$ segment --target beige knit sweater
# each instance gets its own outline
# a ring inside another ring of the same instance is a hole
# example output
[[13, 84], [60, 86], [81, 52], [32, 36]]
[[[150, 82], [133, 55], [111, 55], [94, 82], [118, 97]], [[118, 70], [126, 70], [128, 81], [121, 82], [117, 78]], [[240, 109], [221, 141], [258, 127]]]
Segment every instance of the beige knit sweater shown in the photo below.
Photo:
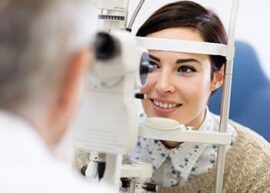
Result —
[[[236, 141], [233, 147], [227, 152], [226, 157], [224, 180], [223, 193], [270, 193], [270, 144], [262, 138], [250, 130], [236, 123], [231, 123], [235, 128], [238, 134]], [[216, 170], [212, 168], [209, 172], [202, 175], [190, 182], [180, 187], [160, 187], [158, 192], [161, 193], [214, 193], [215, 185], [215, 178]]]

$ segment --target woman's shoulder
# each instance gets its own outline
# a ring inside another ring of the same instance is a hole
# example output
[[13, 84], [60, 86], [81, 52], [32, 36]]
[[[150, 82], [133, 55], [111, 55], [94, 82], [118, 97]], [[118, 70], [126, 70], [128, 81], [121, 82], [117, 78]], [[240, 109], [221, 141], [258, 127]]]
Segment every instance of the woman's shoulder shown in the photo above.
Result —
[[[228, 131], [233, 133], [233, 134], [235, 138], [233, 141], [236, 141], [233, 143], [237, 144], [237, 148], [241, 148], [245, 151], [247, 146], [252, 146], [252, 150], [254, 148], [262, 151], [269, 155], [270, 158], [270, 143], [260, 135], [250, 128], [247, 127], [243, 125], [232, 120], [229, 120], [228, 125]], [[211, 115], [213, 118], [214, 122], [219, 125], [220, 117], [219, 115], [216, 115], [212, 113]]]
[[265, 188], [270, 188], [269, 180], [270, 176], [270, 170], [269, 172], [270, 164], [270, 144], [262, 137], [250, 129], [242, 125], [232, 121], [229, 122], [235, 129], [237, 133], [237, 137], [235, 143], [232, 147], [227, 153], [226, 158], [226, 164], [225, 168], [226, 172], [226, 182], [225, 186], [230, 189], [236, 189], [240, 187], [247, 187], [247, 192], [258, 192], [257, 190], [261, 190], [259, 192], [264, 192]]
[[260, 135], [254, 131], [250, 128], [244, 126], [236, 122], [232, 121], [230, 121], [230, 123], [235, 129], [237, 133], [237, 137], [236, 141], [239, 141], [240, 144], [241, 142], [247, 146], [247, 145], [251, 148], [257, 149], [262, 151], [270, 157], [270, 143]]

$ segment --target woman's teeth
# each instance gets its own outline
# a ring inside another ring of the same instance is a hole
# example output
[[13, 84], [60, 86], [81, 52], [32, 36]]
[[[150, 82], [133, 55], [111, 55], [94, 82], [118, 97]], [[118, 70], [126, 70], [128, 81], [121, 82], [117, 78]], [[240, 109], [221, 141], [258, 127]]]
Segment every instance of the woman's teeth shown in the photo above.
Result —
[[176, 107], [180, 105], [178, 104], [172, 103], [162, 102], [155, 100], [153, 100], [154, 105], [161, 108], [168, 109], [175, 108]]

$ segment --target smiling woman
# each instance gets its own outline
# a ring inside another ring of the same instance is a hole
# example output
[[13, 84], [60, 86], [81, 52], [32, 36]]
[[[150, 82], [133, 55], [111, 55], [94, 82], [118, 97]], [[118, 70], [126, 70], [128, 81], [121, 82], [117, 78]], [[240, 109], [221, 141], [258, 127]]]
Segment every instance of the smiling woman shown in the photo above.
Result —
[[[149, 74], [148, 78], [146, 81], [145, 88], [143, 88], [143, 92], [149, 96], [150, 100], [144, 100], [143, 104], [145, 111], [148, 116], [160, 116], [174, 119], [181, 123], [198, 129], [204, 117], [205, 107], [211, 92], [218, 88], [221, 84], [223, 79], [223, 73], [219, 71], [213, 74], [213, 82], [210, 77], [211, 71], [211, 61], [208, 55], [158, 51], [151, 50], [149, 51], [150, 57], [150, 64], [154, 66], [156, 70]], [[196, 41], [203, 41], [203, 39], [198, 31], [187, 28], [175, 27], [149, 34], [148, 37], [159, 38], [169, 38]]]
[[[191, 126], [194, 130], [207, 131], [218, 131], [220, 117], [211, 113], [208, 109], [207, 104], [212, 93], [221, 86], [223, 82], [226, 59], [222, 56], [154, 50], [149, 50], [150, 64], [153, 70], [148, 75], [142, 90], [148, 97], [142, 103], [145, 113], [147, 117], [160, 117], [173, 119], [187, 126]], [[153, 166], [153, 173], [152, 182], [161, 186], [159, 192], [214, 192], [214, 186], [217, 151], [217, 145], [203, 144], [156, 140], [139, 138], [137, 149], [130, 157], [138, 160], [151, 162]], [[218, 43], [227, 44], [227, 37], [223, 25], [217, 15], [196, 3], [189, 1], [179, 1], [165, 6], [156, 11], [138, 30], [137, 35], [147, 37]], [[266, 141], [242, 126], [231, 121], [228, 126], [228, 130], [232, 135], [232, 144], [226, 147], [227, 154], [224, 181], [225, 192], [262, 192], [270, 188], [268, 181], [270, 174], [268, 167], [270, 167], [270, 148]], [[260, 180], [255, 179], [254, 176], [260, 176]], [[258, 155], [257, 159], [252, 155]]]
[[[174, 119], [183, 124], [198, 129], [204, 120], [207, 103], [211, 93], [221, 86], [223, 79], [223, 69], [222, 67], [225, 63], [225, 58], [221, 56], [213, 56], [198, 54], [160, 51], [154, 50], [149, 50], [150, 59], [150, 63], [156, 70], [149, 74], [144, 88], [141, 90], [149, 96], [149, 100], [143, 101], [143, 107], [148, 117], [159, 116]], [[146, 36], [152, 38], [176, 39], [194, 41], [201, 41], [227, 44], [227, 38], [225, 30], [219, 18], [213, 13], [205, 9], [199, 5], [191, 2], [183, 2], [181, 3], [174, 3], [166, 6], [159, 10], [147, 20], [144, 24], [138, 31], [137, 36]], [[168, 147], [173, 147], [180, 143], [162, 141]]]

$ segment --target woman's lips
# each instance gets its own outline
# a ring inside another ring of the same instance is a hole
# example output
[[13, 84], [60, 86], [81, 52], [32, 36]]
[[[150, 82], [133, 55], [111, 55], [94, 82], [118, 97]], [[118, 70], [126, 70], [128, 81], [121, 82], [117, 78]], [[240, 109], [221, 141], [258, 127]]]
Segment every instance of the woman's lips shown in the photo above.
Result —
[[182, 104], [169, 101], [156, 99], [150, 99], [150, 100], [152, 103], [153, 108], [155, 112], [155, 113], [160, 114], [169, 114], [175, 111], [181, 106], [182, 106]]

